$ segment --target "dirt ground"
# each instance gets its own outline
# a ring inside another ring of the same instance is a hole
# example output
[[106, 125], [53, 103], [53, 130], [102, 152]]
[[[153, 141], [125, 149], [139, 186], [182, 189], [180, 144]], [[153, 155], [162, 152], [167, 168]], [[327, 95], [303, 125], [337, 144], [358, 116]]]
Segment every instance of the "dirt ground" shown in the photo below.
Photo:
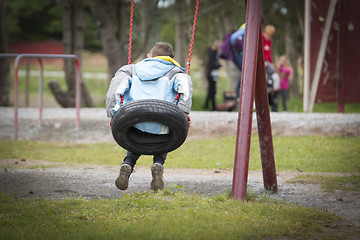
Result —
[[[0, 155], [0, 191], [9, 193], [21, 198], [37, 198], [41, 197], [57, 200], [69, 197], [80, 197], [84, 199], [103, 198], [118, 198], [127, 193], [150, 191], [151, 172], [149, 168], [137, 166], [130, 178], [129, 188], [125, 191], [117, 190], [114, 184], [119, 168], [118, 166], [80, 165], [70, 166], [49, 162], [27, 159], [3, 159]], [[44, 109], [42, 120], [43, 124], [41, 129], [38, 125], [39, 110], [32, 108], [19, 109], [19, 126], [18, 139], [24, 139], [48, 141], [81, 142], [114, 142], [108, 127], [104, 109], [81, 109], [81, 128], [76, 128], [76, 111], [72, 109]], [[343, 217], [343, 223], [338, 226], [326, 226], [328, 231], [345, 232], [350, 239], [360, 239], [360, 192], [350, 192], [336, 191], [332, 193], [324, 192], [318, 184], [295, 184], [286, 182], [293, 177], [307, 173], [299, 172], [277, 172], [277, 177], [279, 193], [268, 195], [276, 199], [302, 205], [320, 208]], [[271, 113], [272, 131], [274, 135], [285, 135], [290, 136], [299, 135], [360, 136], [360, 114], [308, 114], [286, 113]], [[221, 169], [208, 170], [196, 169], [167, 169], [165, 164], [164, 178], [166, 187], [173, 188], [180, 185], [187, 191], [208, 196], [231, 192], [233, 171]], [[193, 122], [189, 133], [188, 140], [204, 138], [215, 138], [221, 136], [236, 134], [237, 118], [237, 113], [219, 112], [191, 112]], [[14, 110], [10, 108], [0, 108], [0, 140], [14, 139]], [[261, 171], [250, 171], [248, 177], [248, 192], [258, 195], [267, 194], [264, 190]], [[252, 131], [257, 132], [256, 115], [253, 119]]]

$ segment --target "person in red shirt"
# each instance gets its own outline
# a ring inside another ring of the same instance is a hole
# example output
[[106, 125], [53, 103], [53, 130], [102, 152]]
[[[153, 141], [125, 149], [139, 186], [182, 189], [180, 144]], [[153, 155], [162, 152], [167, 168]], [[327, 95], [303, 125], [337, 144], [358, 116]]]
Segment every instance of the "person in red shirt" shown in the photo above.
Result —
[[271, 46], [272, 48], [272, 38], [275, 33], [275, 27], [271, 25], [266, 25], [262, 34], [263, 49], [265, 65], [266, 78], [268, 90], [268, 93], [269, 103], [273, 108], [277, 106], [276, 102], [274, 101], [278, 98], [276, 96], [278, 92], [274, 90], [273, 82], [272, 76], [275, 72], [275, 68], [273, 64]]
[[273, 63], [272, 56], [271, 48], [272, 42], [272, 38], [275, 33], [275, 27], [271, 25], [266, 25], [264, 31], [262, 34], [263, 47], [264, 55], [264, 61], [267, 62]]

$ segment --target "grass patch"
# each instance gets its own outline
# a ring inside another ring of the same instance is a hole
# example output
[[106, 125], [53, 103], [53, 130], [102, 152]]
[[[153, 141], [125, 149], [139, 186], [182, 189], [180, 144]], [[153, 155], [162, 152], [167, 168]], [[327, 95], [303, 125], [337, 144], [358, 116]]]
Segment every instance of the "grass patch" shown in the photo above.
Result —
[[[107, 89], [109, 85], [109, 79], [85, 78], [82, 79], [91, 95], [93, 99], [95, 107], [105, 107], [105, 102]], [[49, 87], [48, 83], [51, 81], [56, 80], [59, 84], [62, 90], [66, 91], [67, 88], [66, 83], [64, 78], [60, 77], [52, 77], [44, 76], [43, 91], [43, 99], [45, 106], [50, 105], [54, 105], [51, 107], [57, 107], [56, 101]], [[39, 76], [30, 76], [29, 81], [29, 101], [30, 99], [29, 107], [38, 107], [39, 89]], [[25, 106], [26, 81], [24, 76], [19, 76], [19, 106], [21, 107]], [[11, 80], [11, 92], [13, 92], [14, 84]], [[14, 79], [13, 75], [13, 71], [11, 71], [11, 79]], [[13, 103], [13, 95], [10, 95], [11, 101]]]
[[[337, 223], [340, 218], [316, 209], [281, 203], [268, 199], [257, 201], [243, 202], [230, 199], [220, 195], [213, 197], [204, 197], [166, 190], [156, 194], [144, 193], [137, 193], [117, 199], [101, 199], [84, 201], [80, 199], [71, 199], [60, 201], [21, 199], [16, 199], [8, 195], [0, 194], [0, 239], [261, 239], [265, 237], [273, 239], [285, 238], [308, 239], [324, 230], [324, 226]], [[330, 237], [337, 237], [332, 232]]]
[[344, 176], [338, 176], [318, 175], [301, 175], [293, 178], [286, 182], [291, 183], [314, 184], [321, 184], [322, 189], [323, 189], [328, 192], [332, 192], [336, 190], [349, 191], [360, 191], [360, 176], [358, 175]]
[[117, 165], [125, 154], [126, 151], [114, 144], [103, 143], [91, 144], [58, 143], [56, 142], [26, 141], [5, 141], [0, 143], [0, 154], [1, 158], [20, 158], [38, 160], [44, 160], [52, 162], [59, 162], [72, 164], [73, 163], [104, 164], [113, 165]]
[[[337, 103], [315, 103], [314, 105], [313, 112], [316, 113], [337, 113]], [[297, 97], [299, 98], [290, 98], [286, 101], [287, 105], [287, 111], [290, 112], [303, 112], [303, 101], [302, 97]], [[360, 113], [360, 103], [345, 103], [344, 108], [344, 113]], [[281, 100], [278, 106], [278, 110], [279, 112], [283, 111], [282, 100]]]
[[288, 170], [292, 171], [301, 170], [305, 172], [360, 172], [360, 163], [359, 159], [360, 153], [360, 137], [338, 137], [316, 136], [310, 136], [306, 137], [273, 137], [276, 163], [276, 167], [282, 170]]
[[[360, 137], [339, 137], [317, 136], [294, 137], [278, 136], [274, 136], [273, 139], [276, 168], [279, 171], [296, 171], [300, 170], [306, 172], [360, 172]], [[119, 165], [122, 161], [125, 155], [125, 150], [114, 143], [80, 144], [31, 141], [0, 141], [0, 158], [5, 159], [15, 159], [19, 158], [60, 162], [69, 164], [76, 163]], [[169, 153], [166, 163], [166, 168], [232, 169], [234, 164], [235, 144], [235, 137], [232, 136], [215, 139], [186, 141], [178, 150]], [[251, 141], [249, 170], [261, 170], [261, 165], [259, 143], [257, 135], [253, 135]], [[149, 166], [152, 164], [152, 156], [143, 156], [138, 160], [138, 165]]]

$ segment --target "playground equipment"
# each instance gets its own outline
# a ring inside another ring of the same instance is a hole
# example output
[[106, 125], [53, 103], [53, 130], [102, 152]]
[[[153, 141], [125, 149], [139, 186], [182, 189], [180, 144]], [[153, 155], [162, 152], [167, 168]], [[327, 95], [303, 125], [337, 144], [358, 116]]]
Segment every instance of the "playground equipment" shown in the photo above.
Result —
[[78, 58], [74, 55], [62, 54], [0, 54], [0, 57], [7, 58], [15, 58], [14, 74], [15, 78], [14, 93], [14, 139], [17, 140], [18, 138], [19, 121], [18, 120], [18, 83], [19, 79], [18, 74], [20, 61], [24, 58], [37, 58], [40, 66], [39, 92], [39, 121], [38, 125], [40, 129], [42, 125], [43, 97], [42, 99], [43, 88], [43, 65], [42, 58], [51, 58], [70, 59], [74, 59], [76, 66], [77, 71], [76, 86], [76, 97], [75, 95], [76, 103], [76, 127], [79, 128], [80, 126], [80, 117], [81, 95], [81, 75], [80, 62]]
[[[143, 99], [130, 102], [121, 107], [113, 118], [111, 125], [113, 136], [116, 142], [129, 151], [140, 154], [149, 155], [160, 154], [170, 152], [181, 146], [186, 139], [188, 132], [188, 122], [187, 117], [183, 111], [179, 107], [172, 103], [166, 101], [153, 99]], [[142, 132], [134, 127], [132, 125], [146, 121], [157, 122], [167, 126], [170, 131], [166, 134], [153, 134]], [[116, 131], [116, 129], [122, 129], [122, 131]]]
[[[188, 132], [187, 117], [175, 104], [167, 102], [163, 100], [145, 99], [127, 103], [114, 115], [111, 128], [114, 139], [120, 146], [132, 152], [149, 155], [164, 153], [172, 151], [181, 146], [185, 140]], [[159, 135], [142, 132], [134, 128], [133, 125], [142, 122], [157, 122], [166, 125], [170, 130], [170, 134]], [[194, 18], [191, 41], [186, 69], [186, 73], [188, 74], [190, 69], [190, 64], [198, 14], [200, 0], [197, 1]], [[131, 54], [133, 22], [134, 0], [132, 0], [131, 4], [129, 36], [128, 65], [131, 63]], [[180, 95], [178, 93], [174, 100], [176, 102]]]
[[267, 91], [261, 32], [261, 22], [260, 18], [261, 6], [261, 0], [247, 1], [246, 12], [246, 27], [244, 53], [239, 109], [237, 134], [235, 155], [232, 190], [232, 198], [244, 200], [246, 199], [250, 146], [254, 93], [255, 95], [255, 101], [259, 139], [261, 156], [264, 186], [266, 190], [271, 190], [276, 193], [278, 190], [275, 166], [269, 107], [267, 95]]

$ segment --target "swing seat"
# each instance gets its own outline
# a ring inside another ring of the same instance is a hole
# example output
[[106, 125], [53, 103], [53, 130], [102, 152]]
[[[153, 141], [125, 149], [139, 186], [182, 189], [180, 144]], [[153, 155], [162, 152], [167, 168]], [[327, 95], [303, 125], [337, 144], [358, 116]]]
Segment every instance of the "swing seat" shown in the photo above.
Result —
[[[153, 99], [145, 99], [141, 100], [136, 100], [125, 104], [116, 112], [112, 120], [111, 127], [114, 140], [122, 147], [127, 150], [138, 154], [151, 155], [166, 153], [170, 152], [181, 146], [186, 139], [188, 132], [188, 120], [186, 115], [179, 107], [172, 103], [166, 101]], [[167, 126], [170, 131], [168, 134], [162, 134], [160, 135], [143, 132], [132, 126], [142, 122], [157, 122]]]

